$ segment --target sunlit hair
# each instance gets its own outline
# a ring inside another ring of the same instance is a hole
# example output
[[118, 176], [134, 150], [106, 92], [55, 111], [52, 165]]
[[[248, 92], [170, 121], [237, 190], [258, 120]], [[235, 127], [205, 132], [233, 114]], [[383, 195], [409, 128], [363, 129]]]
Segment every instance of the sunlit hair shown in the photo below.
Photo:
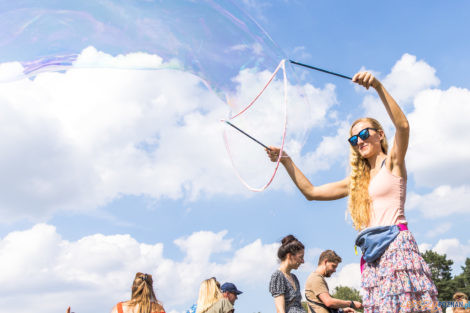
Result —
[[[456, 292], [453, 296], [452, 298], [454, 301], [459, 303], [457, 307], [453, 307], [452, 310], [453, 313], [469, 313], [470, 311], [470, 310], [468, 307], [468, 297], [465, 293], [461, 292]], [[462, 307], [459, 306], [461, 305]]]
[[153, 282], [152, 275], [138, 272], [135, 277], [132, 287], [132, 296], [129, 302], [129, 306], [134, 307], [138, 305], [137, 313], [144, 313], [159, 312], [163, 311], [163, 307], [156, 298], [153, 288]]
[[319, 258], [318, 265], [319, 265], [324, 261], [338, 263], [338, 264], [342, 262], [342, 258], [338, 255], [337, 255], [335, 251], [331, 250], [326, 250], [321, 253]]
[[205, 280], [200, 284], [199, 295], [197, 302], [197, 306], [196, 313], [202, 313], [206, 312], [209, 308], [219, 300], [223, 298], [223, 296], [220, 290], [220, 285], [214, 277]]
[[[368, 190], [370, 179], [370, 165], [367, 160], [360, 155], [356, 148], [351, 146], [350, 163], [351, 169], [349, 191], [349, 196], [348, 209], [355, 227], [357, 230], [361, 230], [367, 227], [370, 222], [370, 199]], [[350, 131], [351, 137], [353, 127], [360, 122], [369, 123], [371, 127], [383, 132], [383, 128], [377, 120], [368, 117], [356, 120], [352, 125]], [[381, 147], [383, 152], [387, 155], [388, 145], [385, 135], [381, 142]]]

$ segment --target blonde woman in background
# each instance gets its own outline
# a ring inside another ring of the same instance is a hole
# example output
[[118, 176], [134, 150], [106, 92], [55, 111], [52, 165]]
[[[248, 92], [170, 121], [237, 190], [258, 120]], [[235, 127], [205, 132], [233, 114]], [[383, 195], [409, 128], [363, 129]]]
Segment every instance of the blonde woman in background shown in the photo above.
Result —
[[196, 313], [233, 313], [234, 309], [233, 306], [228, 299], [223, 297], [223, 295], [220, 290], [220, 285], [214, 277], [203, 281], [200, 286], [198, 299], [197, 304]]
[[119, 302], [112, 310], [111, 313], [166, 313], [161, 303], [157, 299], [154, 292], [153, 287], [153, 282], [152, 275], [138, 272], [135, 277], [132, 287], [131, 300], [123, 302]]
[[[335, 200], [349, 196], [348, 208], [356, 229], [360, 231], [356, 243], [363, 249], [363, 258], [361, 262], [362, 284], [364, 297], [363, 304], [365, 313], [386, 312], [406, 313], [417, 312], [439, 312], [436, 287], [432, 281], [429, 268], [421, 256], [414, 238], [408, 230], [404, 210], [406, 191], [407, 173], [405, 165], [405, 155], [408, 147], [409, 135], [409, 123], [402, 110], [380, 82], [370, 72], [360, 72], [355, 75], [352, 81], [366, 88], [373, 87], [379, 96], [396, 130], [393, 144], [390, 151], [384, 131], [378, 121], [372, 118], [360, 118], [351, 125], [349, 142], [351, 150], [350, 156], [351, 174], [343, 180], [315, 187], [296, 166], [290, 157], [284, 151], [280, 160], [297, 187], [308, 200]], [[270, 146], [266, 151], [272, 162], [279, 160], [280, 148]], [[371, 238], [375, 238], [377, 245], [367, 246]], [[384, 249], [374, 249], [378, 246]]]
[[[470, 313], [470, 308], [468, 303], [468, 297], [465, 293], [461, 292], [457, 292], [453, 295], [454, 307], [447, 307], [446, 309], [446, 313]], [[457, 306], [457, 305], [461, 305], [462, 306]]]

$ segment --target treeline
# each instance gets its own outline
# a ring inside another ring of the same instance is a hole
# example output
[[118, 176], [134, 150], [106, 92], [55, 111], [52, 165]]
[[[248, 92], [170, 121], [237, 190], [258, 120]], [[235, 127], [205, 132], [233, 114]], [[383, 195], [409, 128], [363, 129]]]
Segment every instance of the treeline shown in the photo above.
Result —
[[451, 301], [452, 297], [455, 292], [462, 292], [469, 296], [470, 296], [470, 258], [467, 257], [464, 266], [461, 266], [462, 271], [459, 275], [452, 276], [451, 266], [454, 264], [453, 260], [447, 259], [446, 254], [441, 255], [428, 249], [422, 256], [429, 266], [432, 274], [432, 278], [438, 290], [438, 299], [441, 301]]

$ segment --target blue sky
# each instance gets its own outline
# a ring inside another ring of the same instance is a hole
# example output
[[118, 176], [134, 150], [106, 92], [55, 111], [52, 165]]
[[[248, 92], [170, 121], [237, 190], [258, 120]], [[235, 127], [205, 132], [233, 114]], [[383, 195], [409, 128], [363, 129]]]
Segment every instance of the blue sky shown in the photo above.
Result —
[[[228, 93], [241, 107], [258, 92], [282, 56], [349, 75], [361, 69], [373, 70], [408, 114], [412, 130], [407, 163], [409, 174], [406, 217], [420, 247], [446, 254], [455, 261], [454, 272], [470, 254], [467, 226], [470, 222], [469, 147], [470, 137], [469, 44], [468, 38], [470, 4], [464, 1], [364, 2], [337, 1], [241, 1], [237, 10], [230, 2], [209, 3], [197, 8], [183, 2], [167, 6], [168, 14], [159, 12], [160, 1], [111, 2], [99, 1], [92, 5], [46, 1], [42, 9], [25, 1], [19, 4], [5, 2], [0, 4], [1, 25], [8, 31], [0, 35], [0, 116], [4, 138], [0, 163], [4, 176], [0, 196], [0, 280], [2, 284], [0, 302], [10, 312], [24, 312], [32, 308], [43, 312], [59, 311], [71, 304], [76, 313], [110, 310], [115, 303], [128, 297], [134, 272], [145, 271], [153, 274], [157, 293], [168, 312], [183, 312], [196, 300], [199, 282], [214, 275], [221, 281], [233, 281], [244, 293], [235, 304], [238, 312], [268, 312], [275, 309], [266, 285], [277, 264], [275, 253], [279, 239], [292, 232], [307, 246], [306, 263], [297, 273], [302, 285], [323, 249], [335, 249], [344, 261], [330, 284], [359, 287], [359, 257], [354, 254], [355, 231], [345, 216], [346, 199], [332, 202], [308, 202], [295, 190], [282, 167], [266, 192], [250, 193], [236, 178], [223, 145], [220, 119], [226, 117], [230, 109], [223, 99]], [[287, 150], [315, 185], [343, 178], [347, 172], [348, 145], [346, 140], [349, 123], [365, 114], [375, 116], [391, 131], [390, 123], [374, 93], [361, 90], [346, 80], [298, 68], [287, 68], [289, 88]], [[277, 144], [282, 130], [282, 80], [279, 74], [246, 122], [252, 132]], [[47, 55], [59, 55], [77, 53], [83, 69], [39, 74], [34, 80], [12, 79], [22, 67], [14, 61], [31, 61]], [[258, 146], [232, 144], [241, 172], [261, 183], [268, 179], [273, 165], [257, 156]], [[187, 71], [139, 71], [126, 69], [159, 66], [162, 57], [164, 63], [174, 56]], [[249, 27], [247, 31], [216, 9], [218, 3]], [[204, 36], [189, 21], [198, 20], [198, 13], [206, 23]], [[296, 86], [302, 86], [310, 102], [302, 104]], [[207, 89], [190, 71], [197, 72], [216, 92]]]

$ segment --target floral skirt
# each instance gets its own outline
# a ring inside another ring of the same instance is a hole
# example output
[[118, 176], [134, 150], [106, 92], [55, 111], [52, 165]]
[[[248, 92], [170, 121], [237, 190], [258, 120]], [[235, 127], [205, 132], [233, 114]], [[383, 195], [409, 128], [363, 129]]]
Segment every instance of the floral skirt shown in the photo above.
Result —
[[401, 231], [398, 235], [379, 259], [372, 263], [366, 263], [363, 270], [361, 282], [364, 293], [363, 299], [364, 313], [399, 313], [426, 312], [441, 313], [437, 298], [437, 289], [432, 281], [430, 269], [420, 254], [415, 240], [410, 231]]

